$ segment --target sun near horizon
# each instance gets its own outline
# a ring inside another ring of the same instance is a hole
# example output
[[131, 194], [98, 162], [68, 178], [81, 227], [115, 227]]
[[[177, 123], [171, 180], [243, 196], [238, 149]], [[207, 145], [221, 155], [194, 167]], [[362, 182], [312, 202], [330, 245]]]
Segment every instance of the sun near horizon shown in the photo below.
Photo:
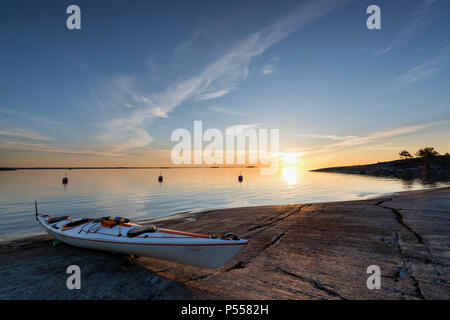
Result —
[[83, 18], [81, 30], [68, 30], [63, 20], [64, 12], [59, 12], [51, 2], [27, 4], [27, 11], [19, 3], [9, 2], [8, 15], [2, 17], [2, 38], [7, 45], [0, 52], [4, 62], [0, 76], [0, 167], [172, 166], [170, 153], [175, 144], [171, 138], [176, 129], [184, 129], [194, 135], [193, 121], [203, 120], [203, 133], [209, 128], [222, 132], [249, 128], [279, 130], [280, 150], [285, 165], [296, 161], [306, 168], [362, 164], [393, 160], [405, 149], [412, 153], [424, 146], [432, 146], [442, 153], [450, 151], [450, 90], [441, 90], [450, 86], [449, 70], [450, 52], [447, 39], [450, 20], [437, 13], [446, 11], [446, 1], [416, 1], [406, 5], [393, 2], [383, 3], [383, 10], [390, 13], [379, 30], [369, 30], [364, 22], [366, 5], [356, 1], [336, 1], [337, 6], [329, 10], [326, 1], [292, 1], [281, 7], [276, 1], [259, 6], [248, 3], [217, 3], [205, 11], [201, 2], [167, 4], [156, 2], [138, 1], [126, 15], [120, 2], [108, 4], [108, 16], [97, 2], [82, 3]]

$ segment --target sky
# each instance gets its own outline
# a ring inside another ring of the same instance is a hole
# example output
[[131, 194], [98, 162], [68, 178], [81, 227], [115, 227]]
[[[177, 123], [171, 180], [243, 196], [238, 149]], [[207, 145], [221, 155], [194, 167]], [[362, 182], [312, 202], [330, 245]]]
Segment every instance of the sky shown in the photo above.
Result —
[[[176, 128], [186, 128], [193, 133], [193, 121], [202, 120], [204, 129], [216, 128], [224, 132], [229, 127], [280, 129], [280, 152], [299, 154], [299, 161], [308, 168], [376, 162], [398, 158], [399, 151], [406, 149], [412, 153], [422, 146], [434, 146], [440, 153], [450, 152], [450, 18], [450, 3], [445, 0], [351, 1], [327, 0], [305, 1], [26, 1], [5, 0], [0, 5], [0, 166], [26, 167], [41, 166], [132, 166], [171, 165], [170, 153], [176, 143], [169, 138]], [[81, 8], [81, 30], [68, 30], [66, 8], [73, 3]], [[366, 25], [368, 6], [374, 4], [381, 8], [381, 29], [369, 30]]]

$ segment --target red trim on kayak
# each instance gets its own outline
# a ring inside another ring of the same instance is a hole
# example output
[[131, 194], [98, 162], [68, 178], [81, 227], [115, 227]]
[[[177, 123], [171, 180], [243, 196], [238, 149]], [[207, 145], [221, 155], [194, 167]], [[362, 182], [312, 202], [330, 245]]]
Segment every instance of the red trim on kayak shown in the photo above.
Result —
[[[132, 238], [147, 239], [188, 239], [188, 238], [165, 236], [156, 237], [148, 236], [136, 236]], [[84, 232], [87, 233], [93, 233], [108, 236], [113, 236], [120, 237], [117, 235], [111, 234], [98, 231], [94, 232]], [[122, 235], [121, 237], [127, 237], [126, 235]], [[208, 237], [209, 239], [209, 236]]]
[[163, 233], [170, 234], [181, 235], [193, 237], [198, 238], [210, 238], [210, 236], [208, 235], [196, 233], [186, 232], [174, 230], [161, 228], [158, 228], [158, 231]]

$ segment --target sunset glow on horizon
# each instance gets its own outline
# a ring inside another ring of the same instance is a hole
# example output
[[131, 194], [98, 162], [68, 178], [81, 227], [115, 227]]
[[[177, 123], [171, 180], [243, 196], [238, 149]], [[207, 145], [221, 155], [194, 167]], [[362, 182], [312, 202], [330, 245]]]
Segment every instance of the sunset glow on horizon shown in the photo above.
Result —
[[[2, 16], [2, 49], [0, 53], [3, 62], [0, 80], [0, 167], [176, 166], [171, 159], [171, 151], [177, 143], [170, 139], [176, 129], [185, 129], [194, 135], [193, 122], [203, 120], [203, 134], [209, 129], [225, 134], [227, 130], [279, 130], [279, 151], [282, 165], [300, 165], [305, 168], [372, 163], [397, 159], [400, 151], [407, 150], [412, 154], [421, 147], [432, 146], [442, 154], [450, 151], [450, 91], [442, 89], [450, 87], [450, 48], [445, 30], [450, 30], [446, 1], [391, 1], [383, 3], [382, 29], [369, 31], [365, 23], [367, 4], [359, 1], [287, 1], [282, 4], [268, 1], [261, 5], [250, 2], [216, 1], [212, 4], [199, 1], [170, 3], [138, 1], [125, 11], [122, 2], [108, 3], [108, 12], [97, 2], [82, 2], [83, 21], [80, 30], [67, 30], [64, 20], [65, 12], [57, 2], [29, 3], [24, 11], [20, 3], [8, 3], [8, 14]], [[205, 148], [212, 140], [205, 139], [201, 147]]]

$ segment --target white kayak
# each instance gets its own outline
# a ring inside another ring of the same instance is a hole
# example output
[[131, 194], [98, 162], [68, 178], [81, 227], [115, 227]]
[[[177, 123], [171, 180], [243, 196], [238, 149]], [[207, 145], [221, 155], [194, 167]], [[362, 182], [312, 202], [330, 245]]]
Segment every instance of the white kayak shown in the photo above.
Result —
[[185, 232], [148, 226], [144, 226], [134, 222], [130, 222], [126, 219], [116, 220], [103, 218], [99, 219], [86, 219], [66, 217], [54, 217], [38, 214], [36, 209], [36, 218], [49, 235], [68, 244], [85, 248], [151, 257], [174, 261], [181, 263], [210, 268], [217, 268], [229, 262], [247, 244], [247, 240], [242, 240], [231, 234], [227, 234], [217, 237], [216, 236]]

